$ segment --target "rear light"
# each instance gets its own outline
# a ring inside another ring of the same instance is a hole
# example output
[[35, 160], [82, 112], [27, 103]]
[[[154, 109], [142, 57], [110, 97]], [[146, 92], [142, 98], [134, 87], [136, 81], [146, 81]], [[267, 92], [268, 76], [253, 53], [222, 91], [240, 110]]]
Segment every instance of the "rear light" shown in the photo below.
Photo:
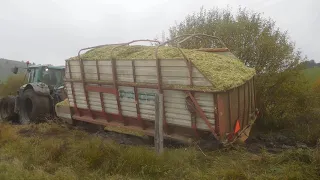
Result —
[[238, 121], [237, 119], [236, 124], [234, 131], [234, 135], [235, 134], [240, 131], [240, 128], [241, 130], [239, 119]]

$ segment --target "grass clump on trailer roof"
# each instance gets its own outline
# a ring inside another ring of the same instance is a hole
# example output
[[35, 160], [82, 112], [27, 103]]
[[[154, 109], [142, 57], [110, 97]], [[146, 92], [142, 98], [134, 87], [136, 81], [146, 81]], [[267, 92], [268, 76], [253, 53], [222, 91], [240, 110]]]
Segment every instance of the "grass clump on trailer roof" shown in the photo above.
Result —
[[[221, 91], [230, 89], [239, 86], [243, 84], [248, 80], [252, 78], [255, 74], [255, 69], [247, 67], [238, 59], [228, 56], [220, 55], [208, 52], [199, 51], [196, 49], [181, 49], [186, 56], [213, 85], [209, 90], [217, 91]], [[113, 54], [116, 59], [119, 60], [137, 59], [142, 60], [155, 60], [155, 52], [156, 46], [144, 46], [136, 45], [134, 46], [126, 46], [120, 47], [115, 49]], [[89, 51], [80, 56], [85, 60], [108, 60], [112, 59], [111, 51], [116, 46], [106, 46], [101, 48], [97, 48]], [[159, 48], [158, 54], [160, 59], [185, 59], [181, 53], [177, 48], [169, 46], [165, 46]], [[75, 57], [70, 60], [77, 60], [77, 58]]]

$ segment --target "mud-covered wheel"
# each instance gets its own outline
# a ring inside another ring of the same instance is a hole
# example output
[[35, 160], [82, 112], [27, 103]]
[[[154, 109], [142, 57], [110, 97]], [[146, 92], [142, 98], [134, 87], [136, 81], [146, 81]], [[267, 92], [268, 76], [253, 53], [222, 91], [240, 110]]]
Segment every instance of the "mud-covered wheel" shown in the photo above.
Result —
[[39, 95], [35, 93], [33, 89], [28, 89], [23, 92], [23, 94], [20, 102], [20, 106], [19, 121], [22, 124], [27, 124], [31, 122], [37, 123], [43, 121], [46, 115], [48, 115], [50, 111], [50, 102], [48, 97]]
[[0, 102], [0, 121], [3, 120], [15, 120], [13, 119], [17, 118], [17, 114], [15, 113], [14, 112], [15, 100], [15, 96], [8, 96], [6, 97], [1, 99]]

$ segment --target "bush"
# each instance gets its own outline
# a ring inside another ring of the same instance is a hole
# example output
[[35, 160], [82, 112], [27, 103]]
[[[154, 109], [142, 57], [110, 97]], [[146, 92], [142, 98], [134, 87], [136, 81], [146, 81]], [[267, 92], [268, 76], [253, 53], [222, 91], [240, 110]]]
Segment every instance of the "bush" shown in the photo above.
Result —
[[320, 78], [318, 79], [314, 82], [314, 83], [312, 87], [314, 92], [318, 94], [320, 94]]
[[[256, 69], [257, 75], [256, 81], [257, 105], [261, 114], [261, 118], [257, 122], [259, 126], [267, 130], [277, 130], [290, 129], [294, 132], [300, 128], [306, 128], [300, 122], [316, 123], [314, 124], [308, 124], [309, 127], [319, 125], [319, 116], [313, 111], [319, 106], [317, 102], [319, 95], [313, 92], [310, 85], [301, 73], [303, 64], [306, 58], [302, 57], [300, 51], [296, 51], [295, 43], [290, 38], [287, 32], [280, 30], [272, 19], [263, 17], [262, 14], [241, 8], [234, 13], [229, 9], [221, 9], [213, 8], [208, 10], [202, 9], [197, 13], [188, 15], [185, 20], [177, 24], [170, 28], [170, 37], [173, 38], [184, 34], [199, 33], [203, 33], [219, 37], [233, 53], [247, 65]], [[182, 43], [180, 47], [187, 48], [212, 47], [212, 41], [200, 41], [195, 38]], [[316, 89], [320, 92], [320, 84]], [[314, 131], [309, 133], [315, 134], [319, 131]], [[300, 129], [301, 132], [306, 129]]]
[[12, 75], [8, 77], [7, 81], [1, 84], [0, 87], [0, 96], [15, 95], [17, 91], [23, 84], [27, 83], [27, 78], [25, 78], [25, 74], [19, 74], [15, 75]]
[[262, 112], [260, 118], [257, 123], [259, 129], [267, 131], [273, 131], [292, 132], [295, 138], [299, 141], [314, 145], [319, 137], [320, 131], [320, 124], [319, 97], [319, 93], [315, 93], [311, 83], [305, 77], [301, 72], [299, 68], [296, 68], [288, 70], [281, 73], [272, 74], [261, 76], [257, 80], [257, 98], [259, 109]]
[[270, 125], [274, 124], [274, 126], [281, 129], [289, 126], [294, 124], [297, 120], [305, 114], [310, 112], [315, 106], [315, 101], [314, 97], [313, 92], [308, 82], [300, 72], [299, 70], [293, 69], [281, 73], [269, 74], [261, 76], [258, 78], [256, 83], [257, 87], [257, 92], [258, 102], [259, 108], [262, 113], [261, 118], [265, 120], [265, 125]]

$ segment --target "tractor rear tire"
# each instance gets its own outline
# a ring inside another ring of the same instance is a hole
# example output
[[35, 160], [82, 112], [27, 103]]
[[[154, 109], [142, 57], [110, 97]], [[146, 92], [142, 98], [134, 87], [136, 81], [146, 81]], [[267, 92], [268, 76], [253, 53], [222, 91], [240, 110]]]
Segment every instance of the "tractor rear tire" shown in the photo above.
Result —
[[14, 111], [15, 103], [15, 96], [8, 96], [6, 97], [1, 99], [0, 102], [0, 121], [3, 120], [13, 120], [17, 119], [17, 115]]
[[28, 89], [23, 92], [23, 94], [20, 102], [20, 106], [19, 121], [22, 124], [27, 124], [32, 123], [30, 122], [37, 123], [43, 121], [44, 121], [45, 117], [50, 113], [50, 102], [49, 97], [39, 95], [35, 93], [33, 89]]

